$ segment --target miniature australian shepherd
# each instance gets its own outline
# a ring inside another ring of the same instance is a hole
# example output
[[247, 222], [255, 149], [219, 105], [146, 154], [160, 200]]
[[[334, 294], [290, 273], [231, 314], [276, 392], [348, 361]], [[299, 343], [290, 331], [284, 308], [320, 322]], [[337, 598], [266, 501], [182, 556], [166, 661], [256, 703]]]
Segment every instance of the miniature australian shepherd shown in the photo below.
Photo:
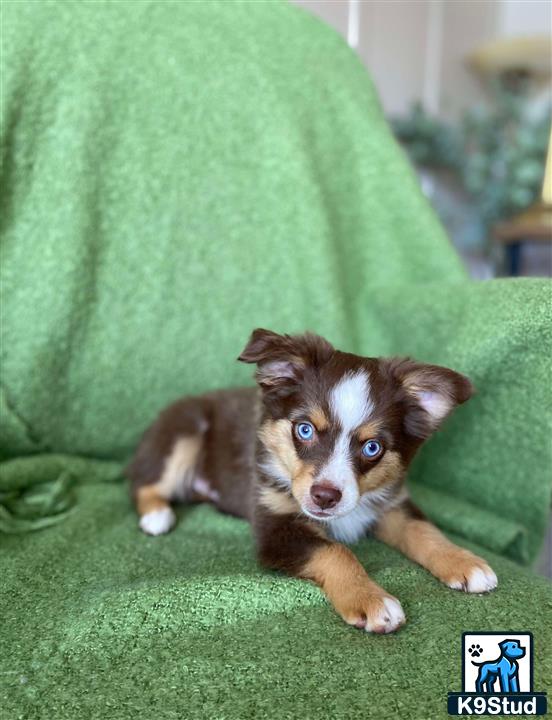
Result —
[[176, 522], [171, 502], [210, 502], [223, 512], [246, 518], [252, 524], [260, 564], [318, 584], [346, 623], [370, 632], [390, 633], [406, 622], [400, 602], [374, 582], [347, 546], [369, 533], [405, 554], [451, 588], [476, 593], [492, 591], [497, 585], [496, 575], [484, 560], [449, 541], [410, 501], [404, 483], [408, 467], [420, 446], [441, 424], [456, 406], [468, 400], [474, 390], [468, 378], [447, 368], [402, 359], [367, 358], [339, 351], [314, 333], [292, 336], [256, 329], [238, 360], [256, 365], [257, 388], [222, 390], [179, 400], [165, 409], [144, 435], [128, 470], [141, 529], [152, 536], [168, 532]]

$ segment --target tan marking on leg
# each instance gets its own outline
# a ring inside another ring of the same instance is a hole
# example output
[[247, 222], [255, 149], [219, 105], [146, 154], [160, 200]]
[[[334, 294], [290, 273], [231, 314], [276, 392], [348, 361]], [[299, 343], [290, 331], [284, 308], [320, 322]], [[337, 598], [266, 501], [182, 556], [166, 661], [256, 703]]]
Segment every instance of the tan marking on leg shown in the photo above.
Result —
[[381, 488], [385, 484], [392, 484], [398, 482], [401, 478], [404, 471], [400, 455], [394, 451], [387, 451], [376, 466], [361, 477], [359, 481], [359, 488], [361, 494]]
[[190, 494], [193, 482], [194, 474], [202, 444], [202, 436], [193, 435], [179, 438], [174, 444], [170, 454], [166, 460], [162, 475], [156, 485], [159, 495], [168, 499], [177, 497], [183, 498]]
[[175, 517], [169, 503], [170, 499], [184, 499], [192, 494], [192, 484], [201, 446], [201, 436], [188, 436], [179, 438], [175, 443], [170, 454], [166, 459], [161, 477], [157, 482], [139, 487], [136, 491], [135, 498], [137, 510], [140, 517], [140, 528], [145, 532], [152, 535], [162, 534], [169, 531], [174, 524]]
[[496, 575], [485, 561], [469, 551], [459, 547], [450, 541], [430, 522], [414, 518], [404, 508], [396, 508], [385, 514], [379, 521], [374, 532], [375, 536], [382, 541], [398, 549], [405, 555], [425, 568], [445, 584], [454, 589], [461, 589], [471, 592], [484, 592], [496, 588]]
[[164, 509], [170, 507], [169, 503], [166, 498], [161, 496], [158, 491], [157, 485], [146, 485], [138, 488], [136, 492], [136, 505], [138, 513], [141, 516], [153, 511]]
[[159, 535], [167, 533], [174, 526], [175, 520], [175, 515], [167, 499], [159, 495], [157, 487], [154, 485], [140, 487], [136, 493], [136, 501], [138, 512], [140, 516], [139, 526], [142, 531], [149, 535]]
[[366, 630], [381, 633], [391, 632], [404, 623], [405, 617], [399, 602], [371, 580], [358, 560], [349, 549], [338, 543], [331, 543], [314, 551], [311, 557], [304, 567], [301, 576], [314, 581], [321, 587], [336, 610], [347, 623]]
[[381, 421], [377, 420], [372, 420], [360, 426], [357, 432], [358, 439], [362, 442], [372, 439], [377, 438], [379, 432], [381, 428]]
[[285, 491], [279, 491], [270, 487], [261, 487], [259, 493], [259, 503], [271, 512], [277, 515], [296, 514], [300, 512], [300, 508], [296, 500], [288, 495]]

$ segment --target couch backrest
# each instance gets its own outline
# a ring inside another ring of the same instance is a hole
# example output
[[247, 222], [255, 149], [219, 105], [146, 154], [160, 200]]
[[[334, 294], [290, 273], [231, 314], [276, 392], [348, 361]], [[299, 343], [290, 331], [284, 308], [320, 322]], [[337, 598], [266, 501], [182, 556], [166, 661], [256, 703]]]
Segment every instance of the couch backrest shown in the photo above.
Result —
[[382, 292], [389, 283], [423, 283], [436, 277], [462, 278], [463, 271], [420, 191], [405, 158], [392, 139], [364, 69], [341, 39], [303, 12], [284, 3], [12, 3], [4, 8], [2, 187], [3, 386], [8, 440], [4, 456], [44, 449], [103, 457], [122, 457], [160, 406], [180, 394], [249, 381], [250, 371], [234, 362], [253, 326], [267, 326], [280, 331], [316, 330], [344, 348], [380, 347], [385, 331], [366, 302], [362, 326], [357, 325], [359, 295]]

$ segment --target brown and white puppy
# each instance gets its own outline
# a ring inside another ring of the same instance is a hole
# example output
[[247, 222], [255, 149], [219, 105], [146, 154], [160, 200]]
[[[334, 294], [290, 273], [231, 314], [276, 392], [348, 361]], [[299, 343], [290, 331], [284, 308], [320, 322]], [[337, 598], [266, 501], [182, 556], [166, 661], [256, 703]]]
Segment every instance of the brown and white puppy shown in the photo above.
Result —
[[176, 520], [170, 502], [211, 502], [222, 511], [247, 518], [253, 525], [261, 564], [318, 583], [346, 623], [377, 633], [390, 633], [406, 621], [400, 602], [372, 581], [345, 543], [353, 543], [370, 531], [375, 537], [395, 547], [453, 589], [479, 593], [495, 589], [498, 579], [486, 562], [445, 538], [408, 499], [404, 484], [407, 469], [420, 445], [436, 430], [454, 408], [469, 399], [473, 390], [469, 379], [447, 368], [401, 359], [365, 358], [335, 350], [327, 341], [313, 334], [287, 336], [260, 329], [254, 331], [239, 360], [257, 365], [256, 379], [260, 388], [219, 391], [180, 400], [165, 410], [145, 435], [128, 470], [143, 532], [155, 535], [169, 531]]

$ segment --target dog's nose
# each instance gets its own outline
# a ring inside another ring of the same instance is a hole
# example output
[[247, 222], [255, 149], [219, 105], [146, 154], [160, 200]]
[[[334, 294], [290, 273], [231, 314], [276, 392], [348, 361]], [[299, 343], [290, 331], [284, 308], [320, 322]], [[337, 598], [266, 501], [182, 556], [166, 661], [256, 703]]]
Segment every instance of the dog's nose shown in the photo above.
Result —
[[328, 509], [334, 507], [340, 501], [342, 494], [340, 490], [332, 486], [315, 483], [312, 486], [310, 492], [311, 497], [315, 504], [322, 509]]

